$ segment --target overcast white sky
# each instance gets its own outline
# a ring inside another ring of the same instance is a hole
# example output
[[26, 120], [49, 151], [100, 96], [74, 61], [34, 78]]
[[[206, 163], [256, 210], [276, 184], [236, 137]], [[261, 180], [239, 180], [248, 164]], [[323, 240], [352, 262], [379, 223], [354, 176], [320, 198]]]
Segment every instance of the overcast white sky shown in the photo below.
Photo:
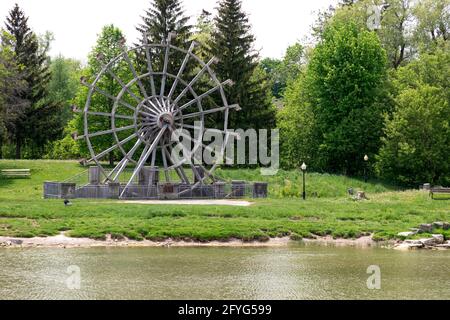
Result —
[[[67, 57], [76, 58], [85, 62], [88, 53], [95, 43], [97, 35], [104, 25], [113, 23], [122, 29], [131, 44], [137, 38], [136, 25], [141, 22], [140, 17], [149, 5], [151, 0], [8, 0], [0, 0], [0, 8], [1, 22], [7, 16], [10, 9], [17, 3], [24, 9], [26, 14], [30, 17], [29, 24], [36, 33], [41, 34], [48, 30], [53, 32], [56, 39], [52, 46], [51, 54], [56, 55], [60, 53]], [[249, 14], [254, 33], [257, 39], [256, 47], [261, 50], [261, 55], [265, 57], [281, 57], [288, 46], [298, 40], [304, 39], [316, 17], [315, 12], [337, 2], [337, 0], [275, 0], [243, 0], [244, 10]], [[211, 12], [217, 5], [217, 0], [184, 0], [184, 8], [187, 14], [195, 21], [203, 8]]]

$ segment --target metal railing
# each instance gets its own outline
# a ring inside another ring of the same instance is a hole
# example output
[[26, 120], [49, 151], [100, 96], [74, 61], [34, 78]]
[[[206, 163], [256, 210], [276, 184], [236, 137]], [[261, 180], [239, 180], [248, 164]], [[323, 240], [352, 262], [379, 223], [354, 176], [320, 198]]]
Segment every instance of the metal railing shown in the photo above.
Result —
[[196, 186], [177, 182], [170, 183], [165, 182], [155, 181], [150, 185], [145, 184], [137, 178], [126, 188], [133, 171], [126, 170], [125, 173], [130, 173], [121, 175], [121, 179], [115, 183], [102, 183], [106, 177], [96, 178], [101, 183], [90, 183], [89, 169], [61, 183], [55, 182], [46, 182], [44, 185], [44, 198], [51, 198], [111, 199], [148, 200], [168, 200], [179, 199], [183, 200], [194, 199], [232, 199], [255, 198], [267, 198], [268, 194], [268, 187], [267, 183], [248, 183], [244, 181], [232, 181], [231, 183], [221, 182]]

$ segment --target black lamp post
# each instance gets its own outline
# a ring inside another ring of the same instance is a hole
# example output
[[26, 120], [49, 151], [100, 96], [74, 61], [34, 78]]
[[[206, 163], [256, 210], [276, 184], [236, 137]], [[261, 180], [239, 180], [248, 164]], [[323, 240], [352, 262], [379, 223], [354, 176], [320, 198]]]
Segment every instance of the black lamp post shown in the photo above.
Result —
[[301, 167], [301, 168], [303, 175], [303, 200], [306, 200], [306, 182], [305, 184], [306, 180], [305, 176], [306, 174], [307, 166], [304, 162]]
[[365, 163], [364, 164], [364, 180], [366, 184], [368, 181], [367, 170], [368, 172], [367, 168], [368, 169], [367, 167], [369, 159], [368, 155], [365, 155], [364, 158]]

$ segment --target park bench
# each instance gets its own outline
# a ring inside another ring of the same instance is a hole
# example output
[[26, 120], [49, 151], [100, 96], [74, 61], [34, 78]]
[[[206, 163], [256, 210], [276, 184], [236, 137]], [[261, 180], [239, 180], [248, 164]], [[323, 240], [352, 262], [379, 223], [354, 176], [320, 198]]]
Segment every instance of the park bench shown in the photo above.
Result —
[[5, 170], [1, 170], [1, 176], [7, 178], [26, 178], [31, 176], [31, 172], [30, 169], [9, 169]]
[[434, 199], [435, 194], [450, 194], [450, 188], [437, 187], [435, 188], [431, 188], [430, 193], [431, 198]]

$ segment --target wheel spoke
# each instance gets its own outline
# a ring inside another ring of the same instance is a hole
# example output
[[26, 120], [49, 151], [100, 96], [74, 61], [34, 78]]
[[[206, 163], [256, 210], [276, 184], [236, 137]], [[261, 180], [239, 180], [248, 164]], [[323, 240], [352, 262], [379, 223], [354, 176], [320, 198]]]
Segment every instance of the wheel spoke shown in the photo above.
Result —
[[163, 127], [160, 131], [158, 135], [155, 140], [147, 151], [142, 154], [136, 168], [127, 184], [122, 193], [120, 197], [122, 198], [133, 181], [142, 168], [149, 157], [158, 145], [162, 137], [167, 129], [167, 127]]
[[[98, 160], [103, 158], [105, 156], [118, 148], [123, 145], [127, 143], [137, 137], [139, 133], [135, 133], [133, 134], [127, 138], [121, 141], [117, 144], [104, 151], [103, 151], [97, 155], [96, 154], [96, 159]], [[94, 159], [91, 159], [87, 162], [90, 162]]]
[[239, 134], [234, 132], [221, 130], [217, 129], [209, 128], [203, 128], [196, 126], [185, 124], [178, 123], [175, 125], [181, 128], [186, 128], [195, 130], [199, 130], [208, 131], [214, 133], [219, 133], [235, 137], [236, 138], [239, 140], [241, 138]]
[[169, 33], [168, 38], [165, 43], [166, 47], [165, 55], [164, 59], [163, 74], [161, 82], [160, 95], [162, 97], [164, 96], [166, 83], [167, 77], [167, 73], [169, 58], [170, 46], [171, 40], [173, 36], [173, 33]]
[[204, 66], [203, 67], [194, 78], [176, 99], [174, 100], [173, 105], [176, 105], [181, 99], [188, 91], [201, 77], [205, 72], [205, 71], [209, 69], [210, 66], [218, 61], [218, 59], [214, 57]]
[[130, 59], [126, 46], [124, 46], [123, 49], [123, 56], [127, 63], [133, 75], [137, 82], [141, 92], [145, 99], [148, 99], [148, 96], [146, 90], [141, 81], [139, 76], [138, 76], [133, 64]]
[[144, 35], [144, 42], [146, 54], [147, 64], [150, 79], [152, 96], [155, 96], [156, 94], [155, 82], [154, 81], [152, 64], [152, 60], [150, 52], [150, 50], [148, 42], [148, 36], [146, 32]]
[[175, 79], [168, 96], [168, 97], [169, 102], [174, 93], [178, 84], [179, 80], [183, 74], [191, 55], [195, 47], [196, 43], [194, 42], [192, 42], [187, 54], [186, 55], [182, 64]]
[[[120, 175], [126, 167], [132, 158], [134, 154], [140, 146], [142, 144], [142, 140], [138, 139], [133, 147], [117, 165], [110, 173], [107, 177], [105, 181], [113, 181], [113, 182], [117, 181]], [[111, 177], [115, 174], [116, 174], [113, 180], [111, 180]], [[142, 133], [139, 134], [142, 135]]]
[[[178, 172], [177, 173], [182, 181], [183, 182], [186, 184], [190, 184], [189, 180], [183, 168], [183, 167], [182, 163], [176, 164], [171, 155], [171, 154], [167, 148], [168, 147], [164, 147], [164, 150], [172, 163], [174, 166], [178, 166], [178, 167], [174, 169]], [[173, 152], [173, 148], [169, 147], [171, 152]]]
[[[181, 131], [180, 134], [182, 137], [188, 140], [195, 145], [198, 145], [196, 144], [200, 143], [200, 145], [203, 149], [208, 151], [212, 153], [216, 153], [216, 150], [215, 150], [209, 146], [205, 145], [199, 138], [199, 140], [193, 139], [188, 135]], [[197, 160], [193, 154], [192, 152], [188, 152], [190, 156], [190, 158], [192, 158], [195, 160]], [[220, 153], [222, 157], [225, 157], [224, 151], [223, 149]], [[184, 145], [182, 144], [179, 145], [185, 150]], [[213, 178], [212, 175], [211, 178]]]
[[213, 88], [199, 96], [192, 100], [187, 103], [179, 108], [178, 110], [181, 111], [187, 108], [193, 104], [199, 101], [212, 94], [218, 90], [222, 87], [226, 85], [231, 85], [234, 83], [230, 80], [228, 80]]
[[149, 117], [156, 118], [157, 114], [155, 113], [150, 113], [140, 110], [139, 109], [139, 113]]
[[124, 106], [133, 111], [135, 111], [136, 108], [129, 104], [117, 98], [93, 85], [85, 84], [87, 87], [96, 92]]
[[[108, 117], [112, 118], [114, 116], [110, 113], [96, 112], [87, 112], [88, 115], [97, 116], [101, 116]], [[114, 117], [119, 119], [123, 119], [134, 120], [134, 117], [132, 116], [128, 116], [115, 114]]]
[[158, 106], [162, 113], [163, 112], [165, 111], [165, 107], [161, 104], [161, 100], [160, 102], [159, 99], [156, 98], [155, 100]]
[[142, 145], [142, 140], [139, 139], [139, 141], [137, 141], [134, 147], [127, 153], [126, 157], [122, 160], [123, 162], [120, 167], [115, 176], [113, 180], [116, 181], [120, 178], [119, 177], [123, 171], [127, 166], [133, 156], [136, 152], [138, 148]]
[[171, 181], [169, 173], [167, 159], [166, 154], [163, 150], [162, 152], [161, 151], [162, 155], [164, 169], [165, 179], [166, 177], [166, 182], [170, 183]]
[[127, 87], [125, 83], [113, 72], [108, 68], [107, 70], [110, 75], [116, 80], [123, 89], [125, 89], [136, 102], [140, 103], [143, 100], [136, 96], [136, 95], [131, 89]]
[[155, 115], [158, 115], [163, 111], [159, 109], [152, 101], [148, 100], [145, 102], [150, 104], [150, 106], [149, 106], [145, 104], [143, 105], [147, 110], [151, 110]]
[[238, 104], [234, 104], [234, 105], [227, 106], [213, 109], [209, 110], [205, 110], [201, 112], [198, 112], [190, 114], [180, 116], [175, 118], [175, 120], [178, 120], [183, 119], [183, 120], [197, 117], [224, 111], [232, 109], [236, 109], [238, 111], [240, 110], [240, 106]]
[[164, 110], [169, 113], [171, 108], [170, 104], [168, 100], [162, 100], [162, 102], [164, 106]]
[[[189, 154], [189, 159], [188, 163], [192, 170], [194, 174], [194, 175], [198, 180], [199, 181], [203, 182], [205, 179], [201, 177], [197, 169], [193, 163], [192, 159], [196, 160], [194, 154], [185, 148], [183, 144], [179, 144], [181, 147], [185, 155]], [[196, 142], [191, 137], [181, 132], [181, 135], [187, 139], [191, 142]], [[208, 148], [211, 150], [214, 150], [210, 148]], [[206, 172], [207, 172], [207, 170], [203, 170]], [[204, 146], [202, 143], [201, 144]]]
[[[110, 134], [114, 133], [115, 132], [120, 132], [132, 129], [136, 128], [135, 127], [135, 125], [132, 125], [128, 126], [114, 129], [106, 130], [107, 131], [102, 131], [86, 135], [90, 138], [95, 137]], [[140, 126], [142, 125], [137, 125]]]

